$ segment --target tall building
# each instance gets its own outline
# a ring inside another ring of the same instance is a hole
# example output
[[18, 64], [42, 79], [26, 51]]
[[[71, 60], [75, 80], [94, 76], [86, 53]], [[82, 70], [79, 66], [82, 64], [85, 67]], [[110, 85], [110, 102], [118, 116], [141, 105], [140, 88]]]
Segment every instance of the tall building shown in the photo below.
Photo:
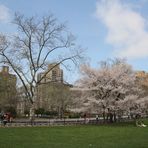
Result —
[[140, 71], [136, 72], [136, 84], [140, 86], [140, 87], [143, 91], [143, 95], [140, 97], [144, 97], [148, 95], [148, 72], [143, 71]]
[[51, 63], [53, 64], [49, 64], [48, 67], [48, 68], [45, 72], [41, 73], [38, 74], [38, 81], [41, 80], [41, 83], [55, 82], [59, 82], [62, 83], [63, 81], [63, 70], [59, 68], [61, 67], [58, 65], [56, 66], [57, 63]]
[[53, 90], [55, 92], [57, 88], [62, 88], [64, 86], [63, 81], [63, 71], [64, 70], [60, 69], [60, 65], [58, 65], [56, 66], [57, 63], [53, 63], [48, 65], [48, 69], [44, 72], [38, 74], [38, 81], [40, 80], [42, 81], [38, 84], [37, 89], [37, 100], [36, 105], [37, 103], [37, 108], [43, 108], [47, 110], [49, 109], [49, 106], [51, 98], [51, 91], [53, 94]]
[[[53, 64], [49, 64], [47, 70], [43, 72], [38, 74], [37, 79], [37, 81], [41, 81], [40, 82], [37, 86], [35, 93], [36, 98], [35, 103], [35, 107], [38, 108], [45, 108], [43, 109], [48, 110], [49, 108], [50, 103], [51, 103], [49, 98], [51, 98], [51, 91], [53, 94], [53, 90], [52, 92], [53, 88], [55, 92], [55, 88], [59, 88], [63, 87], [63, 71], [58, 64], [56, 67], [56, 63], [51, 63]], [[22, 87], [18, 89], [19, 96], [19, 100], [17, 106], [17, 113], [21, 115], [25, 113], [23, 112], [29, 111], [30, 106], [30, 102], [26, 99], [25, 91], [23, 87]]]
[[148, 73], [144, 71], [139, 71], [137, 72], [136, 73], [136, 77], [137, 83], [141, 85], [141, 86], [148, 87]]
[[17, 79], [16, 76], [10, 73], [9, 72], [9, 67], [7, 66], [3, 66], [1, 71], [0, 72], [0, 107], [2, 110], [6, 108], [13, 107], [15, 107], [16, 103], [16, 83]]

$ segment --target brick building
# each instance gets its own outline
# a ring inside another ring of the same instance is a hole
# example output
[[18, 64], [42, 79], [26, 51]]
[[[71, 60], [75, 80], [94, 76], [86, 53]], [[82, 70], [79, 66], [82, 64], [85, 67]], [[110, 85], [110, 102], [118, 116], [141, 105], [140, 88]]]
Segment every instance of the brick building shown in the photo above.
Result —
[[17, 100], [16, 93], [17, 95], [16, 90], [16, 83], [17, 79], [16, 76], [10, 73], [9, 72], [9, 67], [7, 66], [3, 66], [1, 71], [0, 72], [0, 106], [1, 110], [4, 110], [10, 107], [16, 107]]

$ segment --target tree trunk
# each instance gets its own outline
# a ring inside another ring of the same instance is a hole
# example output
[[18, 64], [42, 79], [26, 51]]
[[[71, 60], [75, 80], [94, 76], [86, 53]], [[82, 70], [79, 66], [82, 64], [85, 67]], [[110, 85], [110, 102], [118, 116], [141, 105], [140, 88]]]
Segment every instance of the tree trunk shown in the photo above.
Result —
[[35, 109], [34, 104], [35, 103], [31, 104], [30, 111], [30, 121], [31, 125], [33, 125], [35, 118]]
[[103, 121], [105, 124], [106, 120], [106, 114], [104, 110], [103, 115]]

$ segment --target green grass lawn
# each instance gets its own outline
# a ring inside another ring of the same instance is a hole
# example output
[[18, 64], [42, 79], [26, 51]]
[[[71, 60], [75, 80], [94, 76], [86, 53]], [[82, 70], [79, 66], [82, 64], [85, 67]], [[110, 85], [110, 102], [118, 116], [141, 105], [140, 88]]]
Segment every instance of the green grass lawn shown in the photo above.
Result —
[[95, 126], [72, 126], [66, 127], [68, 126], [54, 127], [31, 127], [5, 128], [0, 128], [0, 148], [148, 148], [148, 127], [144, 128], [136, 127], [133, 125], [124, 125], [121, 124], [117, 125]]

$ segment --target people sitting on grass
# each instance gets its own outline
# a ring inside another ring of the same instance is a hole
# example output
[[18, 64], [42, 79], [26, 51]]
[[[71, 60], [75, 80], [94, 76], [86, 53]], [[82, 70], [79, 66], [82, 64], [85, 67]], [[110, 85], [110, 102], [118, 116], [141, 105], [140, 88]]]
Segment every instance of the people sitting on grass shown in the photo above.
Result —
[[144, 124], [143, 121], [136, 121], [136, 126], [139, 127], [146, 127], [148, 126]]
[[11, 113], [7, 112], [9, 113], [6, 113], [0, 114], [0, 118], [1, 124], [2, 122], [5, 127], [7, 123], [12, 123], [12, 121], [13, 117], [12, 117]]

